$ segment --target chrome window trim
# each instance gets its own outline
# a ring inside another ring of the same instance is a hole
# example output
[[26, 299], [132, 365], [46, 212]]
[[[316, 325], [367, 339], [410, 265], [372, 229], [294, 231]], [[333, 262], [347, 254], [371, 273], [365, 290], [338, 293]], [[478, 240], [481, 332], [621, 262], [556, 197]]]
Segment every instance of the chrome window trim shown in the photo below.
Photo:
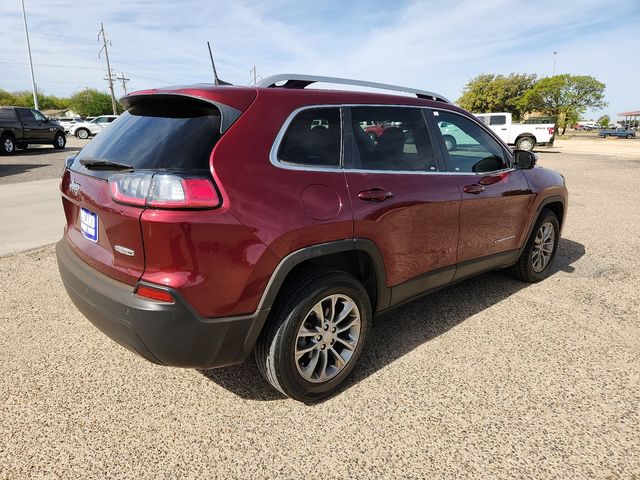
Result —
[[[343, 149], [342, 114], [342, 105], [338, 104], [331, 104], [327, 105], [309, 105], [297, 108], [288, 116], [278, 133], [272, 145], [269, 156], [271, 163], [276, 167], [288, 170], [319, 171], [320, 172], [341, 172], [344, 170], [342, 166], [344, 153]], [[323, 108], [336, 108], [339, 110], [341, 123], [340, 140], [340, 152], [339, 165], [335, 167], [327, 166], [328, 167], [290, 164], [280, 160], [277, 155], [281, 143], [291, 123], [298, 114], [304, 111], [312, 109], [320, 109]]]
[[[275, 138], [269, 153], [270, 163], [277, 168], [286, 170], [320, 172], [377, 174], [424, 175], [447, 175], [488, 176], [516, 170], [513, 166], [505, 169], [488, 172], [465, 172], [431, 171], [391, 170], [347, 169], [343, 167], [344, 153], [343, 133], [341, 129], [340, 161], [340, 167], [326, 167], [289, 164], [282, 161], [277, 157], [278, 150], [288, 128], [295, 117], [303, 111], [311, 109], [326, 108], [340, 108], [342, 118], [342, 108], [369, 107], [410, 108], [436, 110], [444, 110], [461, 116], [468, 119], [468, 117], [452, 110], [414, 105], [374, 104], [315, 104], [299, 107], [292, 111], [283, 124]], [[490, 130], [483, 124], [474, 118], [475, 122], [480, 126], [504, 147], [503, 142]], [[508, 148], [505, 153], [509, 154]]]

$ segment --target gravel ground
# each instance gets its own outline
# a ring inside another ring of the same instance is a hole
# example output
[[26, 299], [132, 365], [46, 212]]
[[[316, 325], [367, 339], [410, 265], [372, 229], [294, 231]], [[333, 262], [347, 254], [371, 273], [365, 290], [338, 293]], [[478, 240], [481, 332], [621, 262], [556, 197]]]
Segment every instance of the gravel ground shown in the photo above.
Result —
[[90, 140], [81, 140], [68, 135], [66, 148], [63, 150], [55, 150], [51, 145], [34, 145], [23, 151], [17, 151], [13, 154], [9, 156], [0, 156], [0, 184], [18, 183], [45, 179], [58, 178], [61, 173], [63, 164], [66, 157], [80, 150]]
[[541, 163], [564, 173], [572, 195], [569, 216], [552, 276], [542, 283], [525, 286], [498, 272], [486, 274], [415, 301], [377, 319], [365, 355], [343, 393], [312, 407], [279, 397], [256, 373], [251, 363], [205, 373], [153, 366], [111, 342], [76, 311], [66, 296], [58, 276], [52, 246], [0, 259], [0, 453], [0, 478], [407, 478], [640, 478], [640, 259], [638, 252], [640, 213], [637, 202], [640, 156], [575, 155], [565, 148], [541, 153]]

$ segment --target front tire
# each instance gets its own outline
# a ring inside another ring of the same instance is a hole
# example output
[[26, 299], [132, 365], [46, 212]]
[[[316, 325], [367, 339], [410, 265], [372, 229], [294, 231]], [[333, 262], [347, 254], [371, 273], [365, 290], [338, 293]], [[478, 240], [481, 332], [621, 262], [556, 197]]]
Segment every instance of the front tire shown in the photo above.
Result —
[[89, 130], [88, 130], [84, 128], [80, 128], [82, 129], [78, 129], [75, 133], [76, 137], [83, 140], [88, 138], [90, 134]]
[[516, 149], [521, 150], [527, 151], [531, 151], [534, 149], [535, 145], [535, 141], [533, 138], [529, 137], [523, 137], [519, 139], [518, 139], [516, 143]]
[[342, 271], [326, 268], [319, 268], [300, 271], [289, 279], [256, 345], [254, 353], [258, 369], [274, 388], [294, 399], [305, 402], [315, 402], [333, 394], [352, 371], [360, 355], [370, 328], [372, 314], [369, 297], [361, 283], [352, 276]]
[[8, 135], [4, 135], [0, 137], [0, 154], [4, 155], [8, 155], [13, 154], [16, 148], [16, 143], [12, 136]]
[[54, 139], [53, 145], [55, 149], [61, 150], [65, 148], [66, 144], [66, 139], [65, 135], [61, 133], [57, 133]]
[[511, 269], [511, 273], [517, 278], [524, 281], [533, 283], [541, 281], [549, 275], [549, 268], [556, 254], [560, 234], [559, 223], [555, 214], [551, 210], [543, 209], [536, 223], [521, 255], [517, 262]]

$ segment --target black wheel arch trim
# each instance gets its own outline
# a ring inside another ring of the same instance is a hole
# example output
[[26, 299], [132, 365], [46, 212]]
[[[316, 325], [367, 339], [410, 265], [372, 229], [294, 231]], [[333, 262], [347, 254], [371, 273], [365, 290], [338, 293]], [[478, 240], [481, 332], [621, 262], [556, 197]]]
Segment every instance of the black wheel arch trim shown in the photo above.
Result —
[[331, 254], [355, 251], [362, 251], [368, 255], [372, 263], [376, 277], [377, 293], [377, 304], [372, 307], [374, 311], [386, 308], [390, 300], [390, 291], [386, 285], [386, 273], [382, 255], [376, 245], [371, 240], [360, 238], [347, 239], [327, 242], [304, 247], [289, 254], [282, 259], [274, 271], [266, 287], [259, 304], [258, 309], [271, 308], [287, 276], [295, 267], [308, 260]]
[[376, 276], [377, 302], [372, 307], [374, 313], [388, 308], [391, 300], [391, 289], [386, 286], [386, 273], [382, 255], [375, 243], [370, 240], [361, 238], [342, 239], [304, 247], [285, 256], [279, 263], [270, 278], [257, 308], [258, 313], [263, 311], [263, 315], [258, 315], [249, 333], [246, 338], [243, 350], [249, 353], [253, 348], [267, 319], [268, 314], [289, 273], [297, 266], [308, 260], [331, 254], [360, 251], [368, 255]]
[[524, 250], [526, 248], [527, 242], [543, 209], [548, 205], [554, 203], [561, 203], [563, 208], [563, 218], [557, 218], [560, 225], [560, 230], [562, 230], [567, 211], [566, 208], [565, 199], [561, 196], [556, 195], [545, 198], [540, 204], [537, 208], [536, 212], [531, 223], [528, 228], [527, 235], [524, 237], [525, 239], [522, 246], [519, 250], [520, 255]]

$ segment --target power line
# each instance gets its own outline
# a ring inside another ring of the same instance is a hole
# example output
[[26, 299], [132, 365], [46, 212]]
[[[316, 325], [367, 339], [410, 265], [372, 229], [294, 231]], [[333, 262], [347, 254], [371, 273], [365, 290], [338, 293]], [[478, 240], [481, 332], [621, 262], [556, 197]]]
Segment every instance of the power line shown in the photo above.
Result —
[[[89, 66], [77, 65], [55, 64], [51, 64], [33, 63], [34, 66], [42, 67], [59, 68], [67, 68], [82, 69], [84, 70], [89, 69], [93, 69], [98, 70], [102, 68]], [[0, 59], [0, 64], [21, 65], [29, 65], [29, 62], [24, 62], [2, 61]]]
[[98, 39], [100, 42], [100, 36], [102, 36], [102, 40], [103, 46], [99, 51], [98, 58], [100, 57], [100, 54], [104, 49], [107, 66], [107, 74], [105, 78], [108, 82], [111, 95], [113, 114], [117, 115], [116, 101], [115, 96], [113, 84], [113, 79], [114, 75], [111, 69], [108, 54], [108, 50], [107, 45], [111, 45], [111, 42], [107, 40], [105, 35], [103, 23], [101, 21], [101, 29], [98, 35]]

